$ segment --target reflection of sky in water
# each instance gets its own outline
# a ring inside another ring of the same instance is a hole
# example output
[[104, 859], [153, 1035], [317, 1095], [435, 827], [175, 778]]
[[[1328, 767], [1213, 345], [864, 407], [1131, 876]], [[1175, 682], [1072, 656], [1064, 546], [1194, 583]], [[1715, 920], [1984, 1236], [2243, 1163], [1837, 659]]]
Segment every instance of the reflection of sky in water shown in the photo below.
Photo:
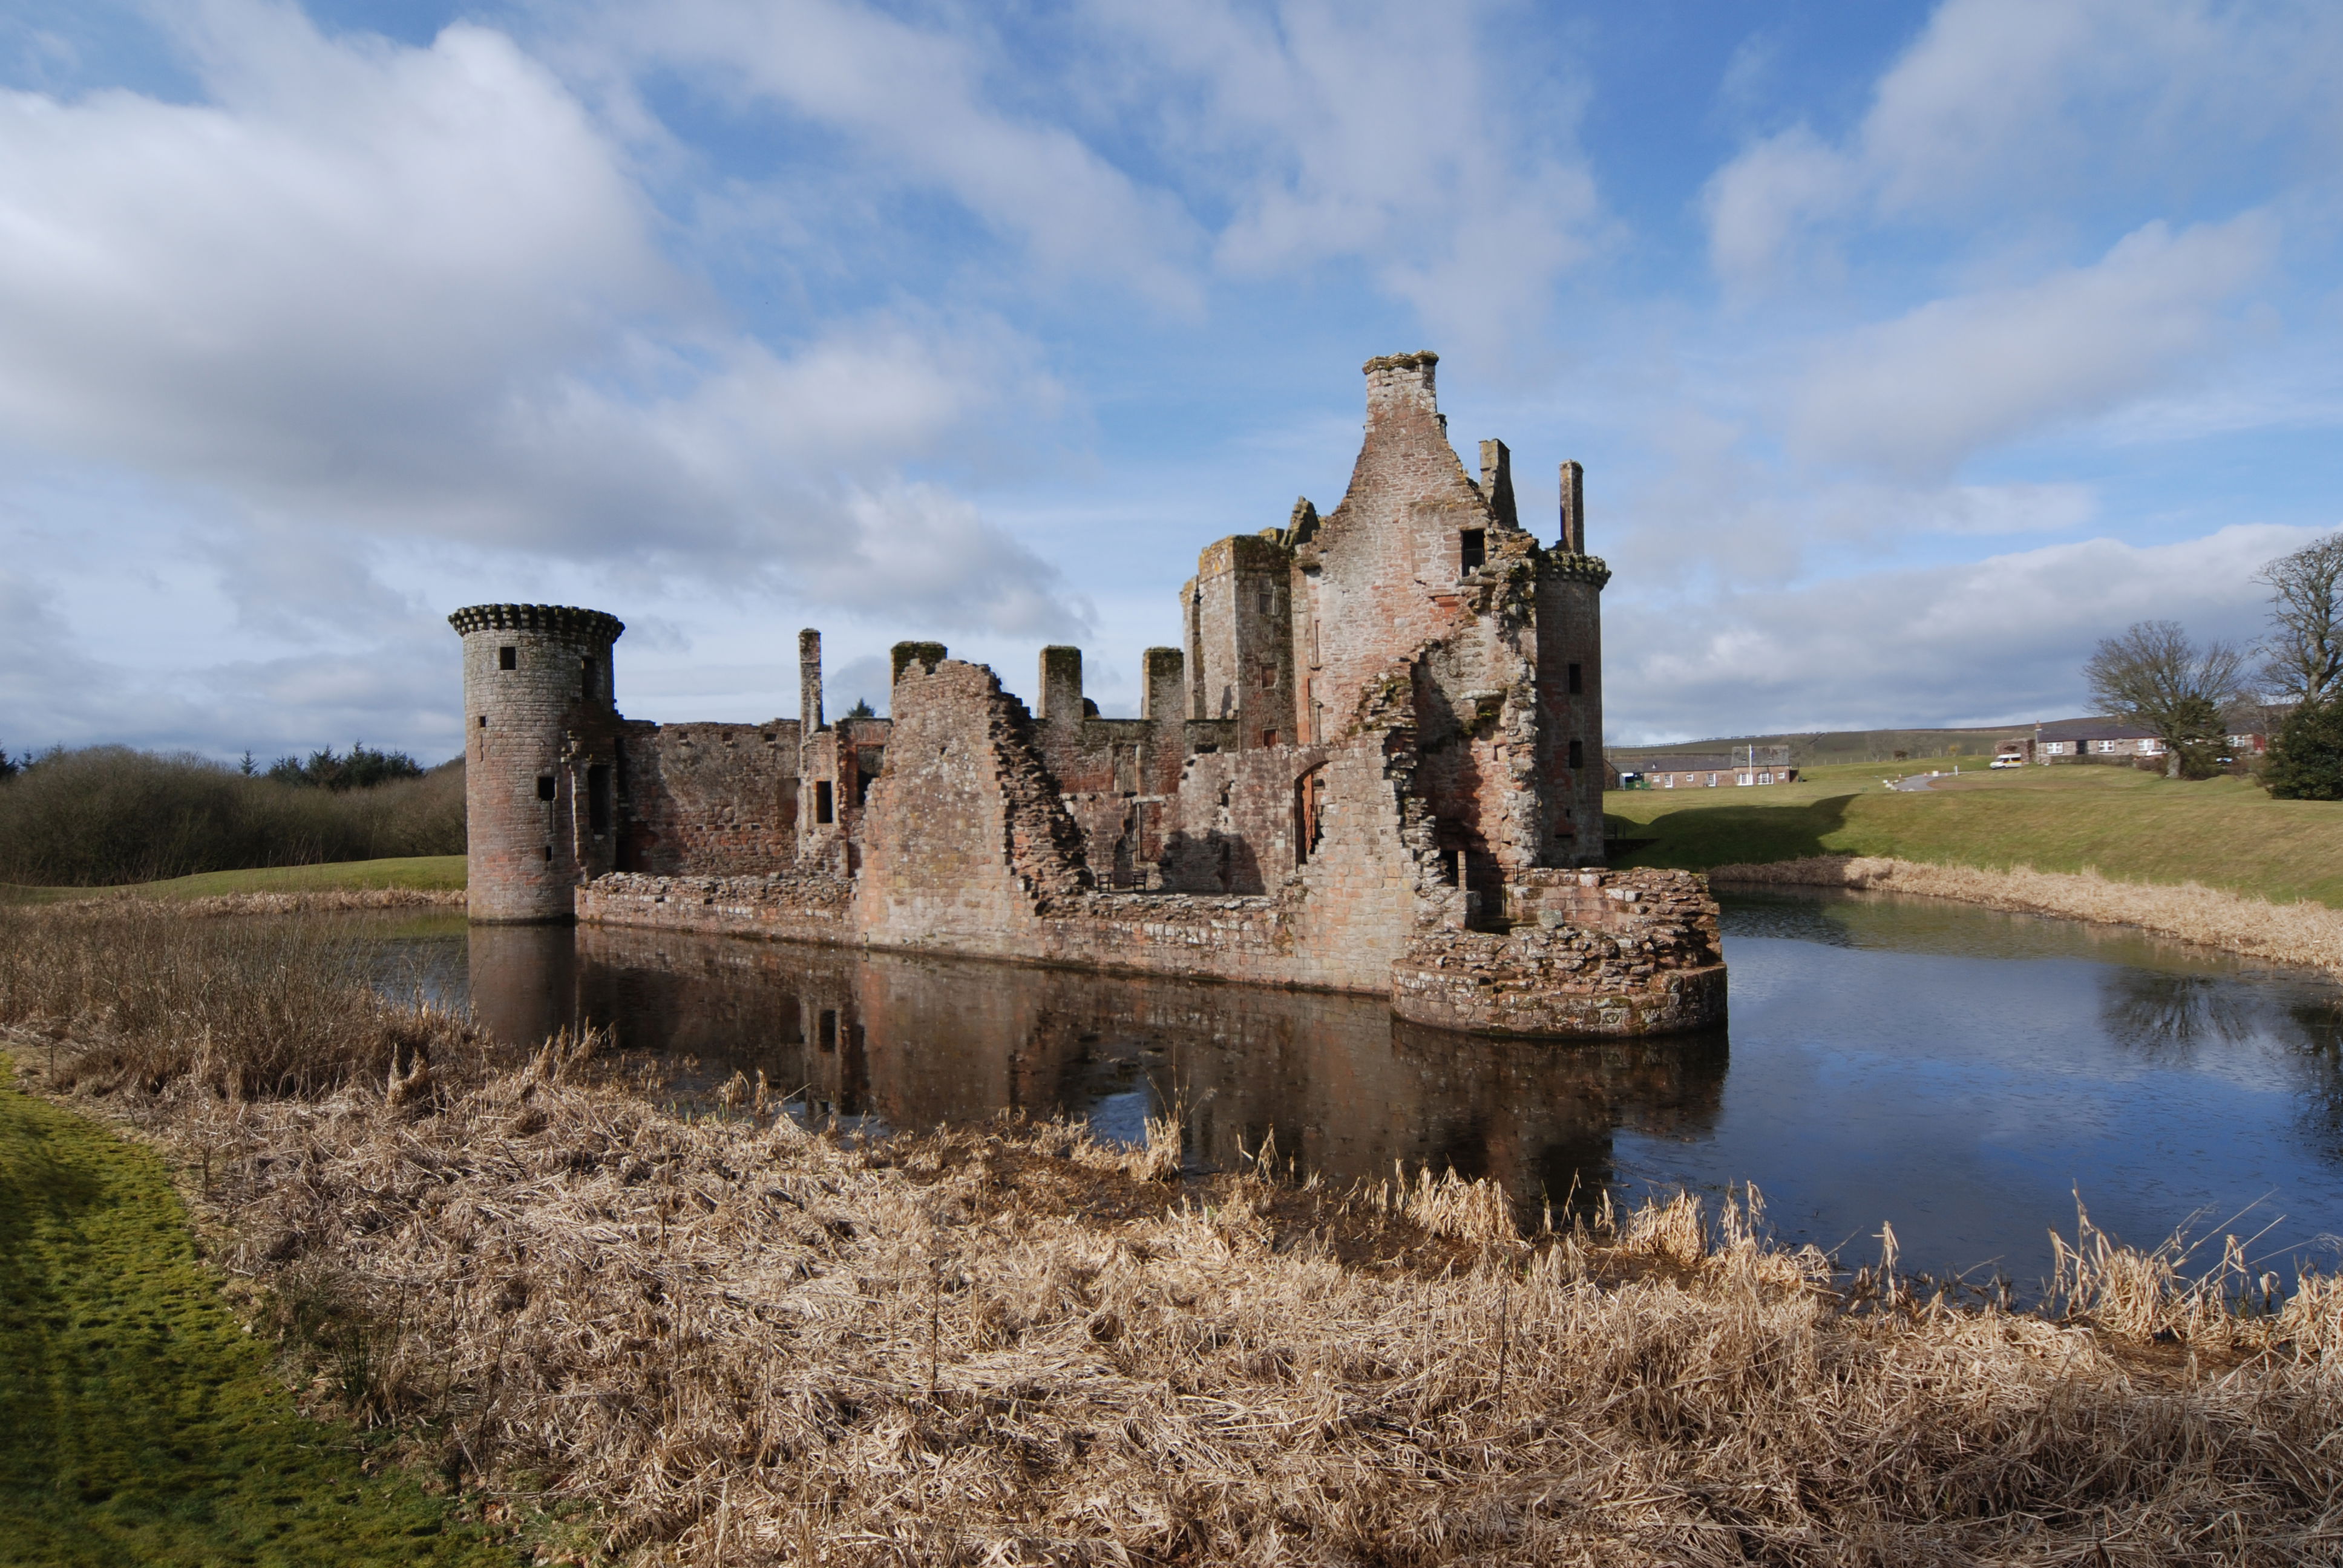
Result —
[[1850, 1261], [1875, 1255], [1880, 1221], [1892, 1221], [1908, 1264], [1942, 1271], [2005, 1269], [2025, 1287], [2048, 1271], [2048, 1227], [2071, 1232], [2077, 1190], [2098, 1224], [2134, 1244], [2152, 1244], [2196, 1214], [2197, 1231], [2224, 1222], [2246, 1234], [2278, 1222], [2254, 1251], [2281, 1267], [2288, 1256], [2333, 1261], [2321, 1234], [2343, 1231], [2343, 1173], [2337, 1158], [2336, 991], [2318, 980], [2250, 968], [2128, 934], [1901, 900], [1735, 900], [1725, 928], [1733, 978], [1732, 1062], [1723, 1111], [1710, 1134], [1691, 1144], [1621, 1133], [1614, 1157], [1630, 1187], [1720, 1191], [1735, 1181], [1758, 1184], [1781, 1234], [1846, 1247]]
[[2318, 979], [2250, 967], [2132, 932], [1883, 896], [1783, 896], [1730, 900], [1725, 924], [1733, 989], [1730, 1045], [1716, 1039], [1604, 1045], [1482, 1040], [1395, 1025], [1379, 1000], [1104, 977], [732, 940], [604, 930], [491, 934], [419, 927], [381, 948], [390, 988], [450, 1004], [519, 1009], [522, 1033], [588, 1016], [669, 1064], [671, 1093], [703, 1095], [737, 1068], [800, 1099], [804, 1115], [906, 1126], [1016, 1111], [1078, 1116], [1103, 1138], [1134, 1142], [1170, 1100], [1182, 1106], [1191, 1161], [1228, 1165], [1274, 1130], [1280, 1152], [1340, 1180], [1388, 1174], [1394, 1161], [1500, 1176], [1534, 1217], [1540, 1195], [1610, 1189], [1624, 1200], [1684, 1185], [1713, 1195], [1746, 1180], [1764, 1191], [1776, 1233], [1869, 1261], [1882, 1221], [1893, 1222], [1906, 1267], [1938, 1273], [2003, 1269], [2026, 1289], [2048, 1271], [2048, 1228], [2071, 1231], [2077, 1188], [2097, 1221], [2125, 1241], [2150, 1246], [2201, 1210], [2200, 1230], [2256, 1204], [2239, 1233], [2280, 1221], [2254, 1249], [2279, 1269], [2343, 1227], [2343, 993]]

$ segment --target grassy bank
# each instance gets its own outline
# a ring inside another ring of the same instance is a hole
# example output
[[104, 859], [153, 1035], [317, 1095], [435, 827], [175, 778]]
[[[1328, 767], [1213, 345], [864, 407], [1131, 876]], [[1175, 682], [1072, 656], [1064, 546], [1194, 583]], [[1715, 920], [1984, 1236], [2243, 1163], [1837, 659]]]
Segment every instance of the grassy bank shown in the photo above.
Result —
[[396, 1471], [382, 1476], [349, 1429], [322, 1425], [301, 1416], [287, 1386], [270, 1372], [266, 1345], [245, 1332], [196, 1259], [186, 1216], [156, 1152], [19, 1090], [7, 1054], [0, 1051], [0, 1561], [45, 1564], [380, 1563], [515, 1563], [477, 1528], [452, 1520], [448, 1505]]
[[[256, 922], [56, 921], [0, 912], [0, 1019], [72, 1039], [46, 1087], [208, 1165], [198, 1196], [233, 1270], [247, 1271], [336, 1355], [313, 1400], [435, 1442], [447, 1468], [496, 1486], [591, 1503], [598, 1540], [642, 1563], [1780, 1563], [1947, 1561], [2238, 1563], [2330, 1559], [2343, 1549], [2343, 1289], [2316, 1277], [2282, 1302], [2232, 1270], [2192, 1285], [2172, 1263], [2077, 1234], [2049, 1317], [1953, 1306], [1875, 1265], [1849, 1277], [1816, 1252], [1769, 1246], [1753, 1205], [1707, 1214], [1689, 1200], [1524, 1237], [1493, 1187], [1443, 1179], [1342, 1193], [1252, 1171], [1182, 1183], [1172, 1126], [1133, 1151], [1099, 1146], [1076, 1128], [1012, 1124], [862, 1143], [805, 1132], [747, 1083], [726, 1119], [676, 1119], [597, 1072], [589, 1040], [499, 1067], [447, 1020], [402, 1020], [348, 991], [333, 960], [266, 953]], [[346, 1013], [347, 1020], [288, 1073], [280, 1047]], [[238, 1016], [285, 1021], [224, 1034]]]
[[1816, 769], [1795, 785], [1743, 789], [1617, 791], [1604, 797], [1613, 832], [1636, 844], [1622, 862], [1697, 869], [1838, 854], [1992, 869], [2026, 866], [2046, 872], [2092, 869], [2117, 880], [2171, 884], [2187, 881], [2284, 903], [2304, 899], [2343, 909], [2343, 803], [2273, 800], [2244, 779], [2178, 782], [2122, 768], [2036, 768], [1995, 774], [1963, 764], [1964, 774], [1917, 792], [1889, 792], [1881, 779], [1907, 769], [1865, 765]]
[[106, 888], [0, 886], [0, 899], [23, 904], [123, 896], [174, 900], [236, 897], [391, 890], [458, 894], [466, 888], [466, 856], [456, 854], [387, 859], [208, 872], [163, 880]]

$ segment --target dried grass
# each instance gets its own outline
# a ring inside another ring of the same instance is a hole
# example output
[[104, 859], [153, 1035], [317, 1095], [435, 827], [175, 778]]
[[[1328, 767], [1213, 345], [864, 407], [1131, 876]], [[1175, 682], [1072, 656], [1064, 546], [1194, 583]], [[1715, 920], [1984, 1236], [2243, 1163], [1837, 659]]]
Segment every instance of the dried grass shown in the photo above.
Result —
[[1887, 890], [1946, 898], [2006, 910], [2129, 926], [2268, 961], [2343, 975], [2343, 911], [2308, 901], [2278, 904], [2189, 882], [2174, 885], [2115, 881], [2088, 869], [2075, 873], [2041, 872], [2022, 865], [2003, 870], [1916, 863], [1890, 857], [1821, 856], [1766, 864], [1718, 866], [1706, 872], [1713, 884], [1786, 885]]
[[160, 904], [151, 896], [121, 891], [58, 900], [45, 904], [26, 906], [26, 911], [53, 918], [141, 917], [160, 911], [177, 918], [248, 915], [313, 915], [400, 909], [463, 909], [468, 900], [465, 890], [444, 889], [379, 888], [234, 893], [174, 899]]
[[[141, 1120], [211, 1174], [199, 1198], [230, 1270], [265, 1285], [277, 1327], [307, 1351], [315, 1394], [368, 1422], [414, 1423], [450, 1466], [505, 1488], [593, 1503], [597, 1544], [647, 1563], [2269, 1563], [2343, 1555], [2343, 1291], [2315, 1279], [2276, 1312], [2247, 1312], [2087, 1230], [2066, 1252], [2067, 1321], [1917, 1302], [1896, 1289], [1835, 1293], [1821, 1257], [1767, 1246], [1755, 1198], [1712, 1217], [1691, 1197], [1524, 1240], [1492, 1184], [1421, 1174], [1345, 1195], [1241, 1172], [1182, 1190], [1137, 1174], [1161, 1159], [1099, 1144], [1070, 1125], [1006, 1125], [860, 1145], [774, 1117], [682, 1121], [587, 1077], [590, 1036], [412, 1113], [367, 1083], [316, 1101], [236, 1104], [182, 1092], [144, 1104]], [[2207, 1363], [2157, 1376], [2118, 1336], [2175, 1335]]]
[[45, 1045], [53, 1087], [159, 1091], [186, 1078], [232, 1099], [322, 1092], [360, 1079], [382, 1084], [396, 1069], [413, 1073], [421, 1058], [483, 1069], [490, 1045], [468, 1021], [448, 1013], [391, 1003], [365, 982], [361, 952], [352, 934], [325, 918], [256, 922], [191, 920], [147, 902], [120, 900], [101, 904], [0, 910], [0, 1021], [72, 1046], [62, 1060]]

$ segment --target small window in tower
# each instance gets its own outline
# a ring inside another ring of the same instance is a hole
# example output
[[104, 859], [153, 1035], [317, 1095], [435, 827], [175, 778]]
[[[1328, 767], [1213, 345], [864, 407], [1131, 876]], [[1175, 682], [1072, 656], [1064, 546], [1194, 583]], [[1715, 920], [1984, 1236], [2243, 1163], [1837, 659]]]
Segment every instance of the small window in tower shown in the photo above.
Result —
[[830, 780], [818, 780], [815, 785], [815, 819], [818, 824], [831, 824], [834, 819], [833, 786]]
[[1279, 744], [1279, 731], [1275, 729], [1262, 729], [1261, 733], [1261, 744], [1266, 748], [1273, 748]]
[[608, 765], [590, 765], [588, 773], [589, 830], [596, 837], [605, 836], [609, 832], [611, 810], [610, 769]]
[[1578, 663], [1570, 663], [1567, 667], [1567, 690], [1569, 694], [1578, 695], [1583, 693], [1583, 666]]
[[478, 717], [478, 724], [479, 728], [484, 728], [488, 727], [488, 719], [487, 715], [483, 714]]
[[1582, 739], [1573, 739], [1568, 742], [1568, 767], [1574, 770], [1584, 768], [1584, 743]]
[[580, 659], [581, 690], [585, 696], [590, 698], [596, 694], [595, 663], [589, 657]]
[[835, 1050], [839, 1041], [839, 1015], [835, 1010], [823, 1010], [820, 1012], [818, 1027], [818, 1046], [824, 1050]]
[[539, 801], [551, 801], [556, 798], [556, 780], [551, 775], [540, 775], [537, 780], [537, 795]]
[[553, 849], [550, 844], [544, 846], [543, 852], [544, 860], [548, 864], [553, 860]]
[[1274, 607], [1274, 598], [1272, 590], [1262, 589], [1258, 596], [1258, 609], [1262, 616], [1268, 617], [1273, 614]]
[[1258, 685], [1264, 690], [1273, 689], [1277, 682], [1277, 668], [1273, 662], [1263, 662], [1258, 667]]
[[1461, 539], [1461, 564], [1463, 571], [1469, 572], [1479, 569], [1485, 563], [1485, 529], [1463, 529]]
[[518, 648], [514, 646], [503, 646], [498, 648], [498, 668], [503, 670], [515, 670], [518, 667]]

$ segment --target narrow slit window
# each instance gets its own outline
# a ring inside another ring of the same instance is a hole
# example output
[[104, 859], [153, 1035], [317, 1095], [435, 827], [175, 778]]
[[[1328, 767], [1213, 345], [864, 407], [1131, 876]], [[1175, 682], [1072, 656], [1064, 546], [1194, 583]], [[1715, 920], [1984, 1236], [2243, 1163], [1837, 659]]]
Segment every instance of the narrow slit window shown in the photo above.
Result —
[[839, 1013], [832, 1010], [824, 1010], [820, 1012], [818, 1033], [818, 1046], [824, 1050], [835, 1050], [839, 1041]]
[[1582, 739], [1573, 739], [1568, 743], [1567, 766], [1574, 770], [1584, 768], [1584, 743]]
[[553, 860], [553, 847], [548, 844], [543, 847], [543, 859], [548, 864]]
[[1485, 529], [1463, 529], [1461, 538], [1461, 564], [1463, 572], [1477, 571], [1485, 562], [1486, 555]]
[[1567, 667], [1566, 685], [1568, 693], [1572, 695], [1581, 695], [1584, 689], [1583, 667], [1578, 663], [1570, 663]]
[[502, 670], [516, 670], [518, 667], [518, 649], [516, 646], [501, 646], [498, 649], [498, 668]]
[[815, 785], [815, 819], [818, 824], [831, 824], [834, 819], [833, 784], [829, 780], [818, 780]]

